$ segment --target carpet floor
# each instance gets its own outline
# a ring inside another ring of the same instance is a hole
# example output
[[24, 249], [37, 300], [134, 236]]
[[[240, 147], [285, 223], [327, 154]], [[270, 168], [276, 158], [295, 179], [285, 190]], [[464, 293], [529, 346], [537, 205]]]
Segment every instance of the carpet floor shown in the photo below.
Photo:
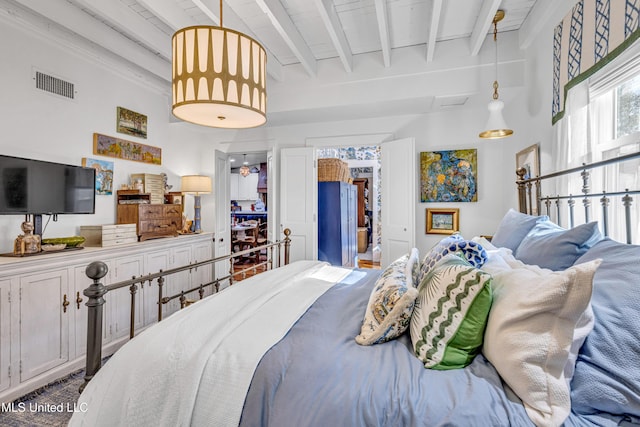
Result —
[[79, 394], [78, 389], [84, 381], [84, 370], [80, 370], [41, 388], [22, 397], [9, 404], [3, 403], [0, 413], [0, 426], [14, 427], [33, 426], [41, 426], [45, 427], [56, 426], [67, 426], [74, 410], [81, 410], [76, 405]]

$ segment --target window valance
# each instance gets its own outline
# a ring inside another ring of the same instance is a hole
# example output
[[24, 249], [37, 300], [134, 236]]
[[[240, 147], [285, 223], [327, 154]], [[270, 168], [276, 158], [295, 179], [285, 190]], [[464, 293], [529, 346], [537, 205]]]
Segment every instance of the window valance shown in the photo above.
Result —
[[556, 27], [554, 31], [553, 46], [553, 90], [552, 123], [556, 123], [564, 114], [566, 96], [569, 89], [586, 79], [620, 54], [639, 37], [640, 0], [580, 0]]

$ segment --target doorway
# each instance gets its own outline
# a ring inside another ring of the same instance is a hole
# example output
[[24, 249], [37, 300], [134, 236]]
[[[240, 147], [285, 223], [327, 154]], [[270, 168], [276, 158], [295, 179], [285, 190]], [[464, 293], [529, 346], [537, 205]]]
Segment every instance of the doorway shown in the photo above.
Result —
[[381, 229], [381, 206], [380, 201], [381, 175], [380, 146], [360, 146], [358, 147], [346, 147], [324, 148], [317, 150], [317, 158], [337, 158], [346, 162], [349, 168], [351, 177], [356, 186], [359, 199], [359, 208], [358, 216], [357, 239], [358, 243], [357, 256], [357, 266], [363, 268], [379, 268], [382, 248]]
[[[250, 153], [229, 153], [230, 171], [230, 196], [229, 219], [231, 223], [231, 252], [235, 252], [248, 249], [265, 244], [268, 240], [269, 226], [268, 216], [269, 212], [269, 193], [267, 152], [254, 152]], [[266, 259], [266, 252], [238, 259], [234, 266], [234, 271], [239, 271], [260, 263]], [[234, 281], [241, 280], [266, 270], [266, 266], [262, 266], [243, 274], [234, 274]]]

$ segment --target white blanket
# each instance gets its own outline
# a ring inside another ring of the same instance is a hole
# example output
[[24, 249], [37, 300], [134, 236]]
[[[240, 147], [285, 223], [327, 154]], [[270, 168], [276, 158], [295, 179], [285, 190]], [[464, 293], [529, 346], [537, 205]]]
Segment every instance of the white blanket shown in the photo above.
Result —
[[69, 425], [102, 426], [125, 425], [182, 426], [192, 425], [238, 426], [245, 398], [255, 369], [265, 352], [281, 339], [318, 297], [349, 274], [350, 270], [331, 266], [316, 261], [300, 261], [290, 265], [255, 276], [226, 289], [177, 313], [142, 333], [124, 346], [112, 357], [86, 387], [79, 400], [88, 411], [75, 413]]

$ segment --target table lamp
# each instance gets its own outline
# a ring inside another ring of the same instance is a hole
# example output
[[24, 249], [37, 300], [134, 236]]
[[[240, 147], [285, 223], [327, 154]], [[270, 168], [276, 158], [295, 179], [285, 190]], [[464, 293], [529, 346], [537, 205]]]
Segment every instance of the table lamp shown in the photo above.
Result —
[[181, 192], [184, 193], [194, 194], [194, 206], [195, 210], [194, 215], [194, 233], [201, 233], [201, 203], [200, 194], [204, 194], [211, 193], [212, 189], [212, 181], [209, 176], [195, 175], [181, 176]]

